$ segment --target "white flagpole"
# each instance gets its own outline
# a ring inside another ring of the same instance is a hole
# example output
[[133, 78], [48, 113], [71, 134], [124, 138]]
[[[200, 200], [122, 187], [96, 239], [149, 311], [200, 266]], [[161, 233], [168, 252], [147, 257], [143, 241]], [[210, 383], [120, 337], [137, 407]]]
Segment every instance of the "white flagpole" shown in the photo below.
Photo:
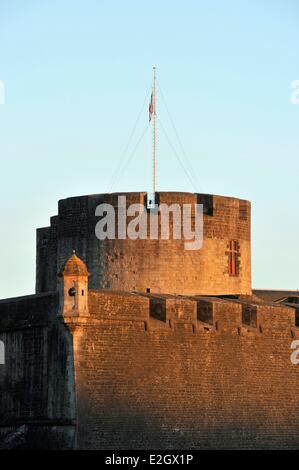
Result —
[[154, 65], [153, 70], [154, 74], [153, 85], [153, 111], [154, 115], [153, 126], [153, 195], [155, 198], [156, 186], [156, 141], [157, 137], [156, 122], [156, 68]]

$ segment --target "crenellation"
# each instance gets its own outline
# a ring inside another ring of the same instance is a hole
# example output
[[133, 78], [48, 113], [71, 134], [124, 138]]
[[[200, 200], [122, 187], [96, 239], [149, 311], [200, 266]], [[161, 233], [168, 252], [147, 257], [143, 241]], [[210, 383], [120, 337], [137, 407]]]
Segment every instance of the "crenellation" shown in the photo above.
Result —
[[[101, 201], [117, 205], [118, 193], [75, 197], [59, 201], [58, 215], [51, 218], [51, 225], [37, 230], [37, 252], [36, 295], [0, 300], [0, 341], [5, 349], [5, 364], [0, 366], [0, 438], [26, 424], [26, 448], [59, 449], [164, 449], [172, 448], [227, 449], [284, 449], [299, 448], [299, 404], [296, 392], [299, 378], [299, 367], [291, 362], [292, 342], [299, 338], [298, 309], [262, 300], [251, 293], [250, 202], [213, 195], [161, 192], [157, 196], [161, 203], [204, 203], [204, 241], [202, 249], [195, 252], [184, 251], [182, 240], [97, 240], [94, 231], [96, 221], [95, 208]], [[132, 203], [146, 204], [146, 193], [125, 193], [128, 205]]]
[[[55, 219], [57, 237], [56, 246], [53, 241], [51, 250], [44, 249], [42, 261], [37, 255], [37, 292], [42, 292], [53, 286], [57, 281], [53, 266], [48, 270], [47, 265], [55, 261], [56, 268], [65, 262], [69, 253], [74, 249], [89, 266], [90, 274], [90, 286], [94, 289], [105, 289], [131, 291], [136, 290], [145, 292], [149, 287], [152, 291], [163, 293], [201, 295], [223, 295], [227, 293], [251, 294], [250, 249], [250, 219], [244, 220], [239, 217], [239, 204], [242, 203], [250, 212], [250, 204], [246, 201], [218, 196], [187, 193], [158, 193], [159, 203], [170, 204], [195, 204], [199, 202], [204, 204], [204, 238], [202, 250], [185, 251], [183, 240], [173, 240], [172, 234], [173, 228], [172, 217], [170, 217], [170, 240], [149, 240], [109, 240], [99, 241], [95, 235], [95, 228], [98, 218], [94, 215], [97, 205], [104, 202], [112, 204], [117, 209], [117, 197], [125, 194], [127, 207], [133, 203], [145, 204], [146, 192], [140, 193], [120, 193], [75, 197], [59, 201], [58, 214]], [[239, 264], [240, 268], [239, 276], [232, 278], [227, 273], [228, 259], [226, 246], [230, 239], [238, 239], [240, 246]], [[37, 243], [37, 253], [39, 253], [39, 243]], [[121, 252], [123, 256], [116, 256]]]

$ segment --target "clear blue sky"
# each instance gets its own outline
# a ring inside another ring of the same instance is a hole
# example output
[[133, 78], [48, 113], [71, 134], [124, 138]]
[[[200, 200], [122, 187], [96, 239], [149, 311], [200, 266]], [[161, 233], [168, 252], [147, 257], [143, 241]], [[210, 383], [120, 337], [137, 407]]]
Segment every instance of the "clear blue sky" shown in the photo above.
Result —
[[[160, 126], [158, 137], [158, 189], [206, 192], [246, 198], [252, 201], [252, 236], [253, 286], [261, 288], [299, 288], [299, 214], [298, 207], [299, 107], [290, 103], [290, 83], [299, 77], [299, 0], [289, 0], [135, 1], [55, 0], [44, 2], [29, 0], [0, 1], [0, 78], [6, 86], [6, 104], [0, 106], [1, 212], [0, 253], [0, 298], [34, 292], [35, 254], [35, 228], [49, 225], [49, 217], [57, 212], [57, 201], [68, 196], [108, 191], [119, 161], [126, 162], [146, 125], [147, 111], [143, 110], [129, 149], [124, 155], [125, 147], [151, 82], [153, 64], [158, 66], [158, 80], [181, 140], [198, 182], [194, 189], [184, 174]], [[116, 179], [113, 190], [150, 190], [151, 135], [148, 131], [120, 179]], [[185, 159], [163, 104], [162, 95], [158, 94], [157, 112], [181, 159]]]

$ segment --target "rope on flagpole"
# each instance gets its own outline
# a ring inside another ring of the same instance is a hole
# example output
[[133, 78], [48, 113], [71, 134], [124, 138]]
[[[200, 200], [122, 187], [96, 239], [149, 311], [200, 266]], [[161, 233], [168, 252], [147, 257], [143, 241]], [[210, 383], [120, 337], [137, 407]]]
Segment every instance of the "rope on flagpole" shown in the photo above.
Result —
[[197, 192], [194, 182], [191, 177], [189, 173], [185, 167], [177, 152], [170, 139], [160, 119], [158, 119], [160, 126], [171, 148], [172, 149], [175, 156], [183, 170], [191, 185], [195, 193]]
[[200, 185], [197, 176], [197, 174], [194, 169], [192, 164], [184, 148], [178, 132], [171, 114], [165, 98], [161, 87], [159, 82], [157, 82], [157, 86], [161, 96], [167, 113], [172, 126], [182, 153], [185, 158], [185, 159], [189, 166], [189, 168], [193, 177], [192, 179], [198, 188], [201, 188], [201, 183]]
[[140, 137], [125, 163], [121, 168], [117, 177], [113, 183], [109, 192], [111, 192], [116, 182], [118, 182], [128, 166], [136, 152], [146, 133], [149, 127], [149, 122], [146, 127]]
[[150, 87], [146, 94], [141, 108], [138, 115], [127, 142], [122, 153], [121, 154], [116, 167], [112, 176], [110, 180], [110, 184], [109, 186], [108, 193], [110, 193], [115, 185], [115, 183], [119, 177], [120, 175], [121, 163], [126, 155], [127, 152], [130, 146], [138, 124], [140, 120], [143, 111], [148, 100], [149, 95], [152, 87]]

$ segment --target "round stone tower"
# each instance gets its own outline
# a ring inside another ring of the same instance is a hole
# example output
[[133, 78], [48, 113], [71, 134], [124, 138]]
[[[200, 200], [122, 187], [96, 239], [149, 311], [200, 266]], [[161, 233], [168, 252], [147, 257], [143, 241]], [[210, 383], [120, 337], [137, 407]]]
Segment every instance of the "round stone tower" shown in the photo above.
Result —
[[60, 294], [59, 298], [60, 302], [59, 313], [62, 316], [84, 316], [88, 315], [88, 278], [89, 274], [86, 265], [81, 259], [77, 257], [74, 251], [71, 257], [67, 261], [65, 265], [59, 274], [60, 281], [58, 290]]
[[[142, 204], [146, 214], [151, 212], [147, 207], [147, 194], [142, 192], [136, 193], [124, 193], [102, 194], [69, 198], [59, 201], [58, 216], [51, 217], [51, 226], [37, 230], [37, 265], [36, 292], [56, 291], [57, 287], [57, 274], [65, 263], [73, 249], [86, 264], [90, 273], [89, 289], [105, 289], [185, 295], [235, 295], [251, 293], [250, 221], [250, 202], [239, 199], [213, 195], [176, 192], [160, 192], [156, 194], [156, 203], [170, 206], [175, 204], [182, 208], [187, 204], [194, 208], [196, 204], [203, 204], [203, 243], [201, 249], [187, 250], [184, 239], [173, 239], [173, 222], [170, 216], [170, 239], [163, 239], [159, 228], [157, 239], [146, 238], [133, 240], [128, 238], [99, 240], [94, 231], [100, 218], [96, 214], [96, 208], [101, 204], [109, 204], [114, 207], [117, 221], [119, 196], [126, 196], [126, 208], [133, 204]], [[156, 214], [160, 224], [160, 216]]]

